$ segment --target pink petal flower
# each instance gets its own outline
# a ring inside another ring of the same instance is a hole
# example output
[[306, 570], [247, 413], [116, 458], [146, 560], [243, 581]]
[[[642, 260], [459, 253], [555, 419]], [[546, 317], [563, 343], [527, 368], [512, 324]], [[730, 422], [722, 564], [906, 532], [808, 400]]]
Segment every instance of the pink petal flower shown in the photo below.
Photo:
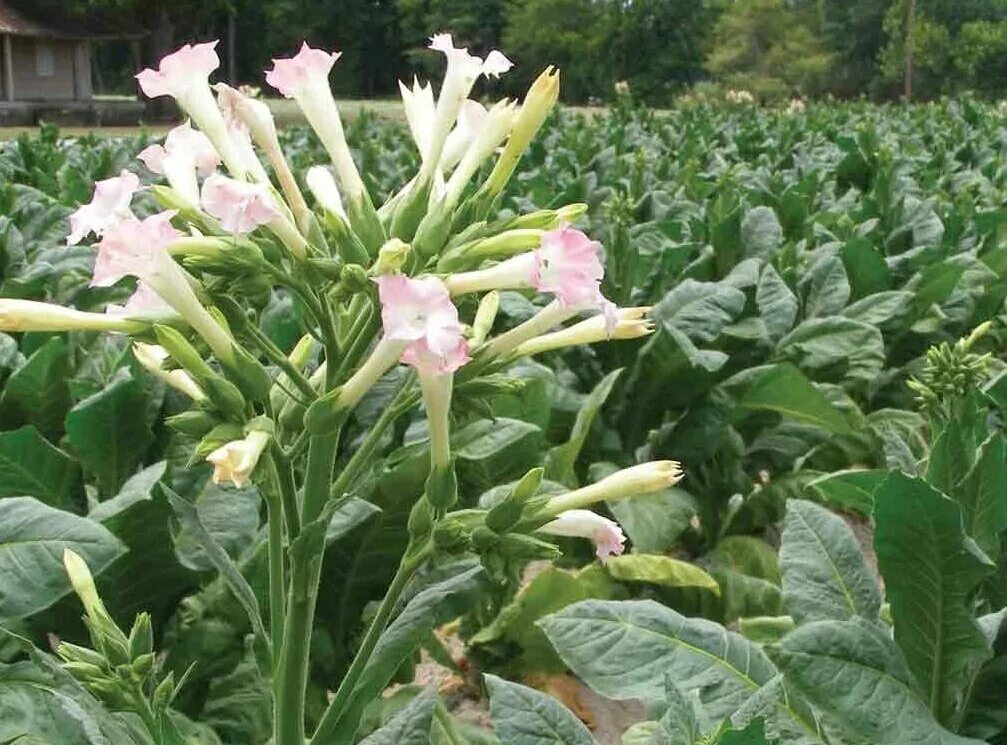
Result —
[[152, 145], [140, 152], [138, 156], [153, 173], [165, 174], [165, 158], [171, 158], [191, 162], [194, 168], [203, 176], [213, 173], [220, 162], [220, 157], [210, 140], [200, 131], [193, 129], [188, 120], [169, 131], [165, 139], [164, 146]]
[[92, 201], [76, 210], [70, 217], [71, 232], [67, 238], [67, 245], [76, 245], [90, 232], [100, 237], [105, 232], [113, 228], [124, 220], [134, 217], [129, 207], [132, 197], [139, 187], [139, 179], [136, 174], [123, 169], [118, 176], [96, 182]]
[[601, 306], [599, 286], [605, 272], [599, 256], [600, 245], [578, 230], [569, 227], [550, 231], [543, 236], [541, 246], [534, 251], [535, 265], [532, 276], [532, 283], [539, 291], [552, 293], [564, 307]]
[[626, 538], [620, 526], [615, 522], [589, 510], [581, 509], [571, 509], [561, 514], [554, 520], [538, 529], [542, 532], [552, 535], [568, 537], [578, 537], [590, 539], [595, 545], [597, 558], [604, 559], [610, 555], [619, 555], [624, 553]]
[[218, 219], [224, 229], [234, 233], [247, 233], [262, 225], [269, 223], [280, 215], [270, 194], [263, 185], [237, 181], [221, 175], [213, 175], [206, 179], [202, 188], [201, 204], [208, 214]]
[[145, 95], [151, 98], [167, 95], [176, 97], [195, 85], [206, 84], [211, 73], [219, 67], [220, 61], [214, 49], [219, 41], [215, 41], [193, 45], [187, 44], [162, 59], [157, 70], [145, 69], [135, 76]]
[[155, 316], [175, 315], [175, 311], [145, 282], [141, 281], [137, 283], [136, 289], [124, 305], [108, 304], [105, 309], [105, 313], [111, 316], [120, 317]]
[[111, 286], [126, 276], [144, 277], [146, 273], [155, 269], [165, 254], [163, 249], [166, 244], [183, 235], [169, 223], [176, 211], [166, 211], [151, 216], [141, 221], [134, 218], [121, 222], [112, 230], [104, 234], [98, 248], [91, 286]]
[[464, 326], [459, 322], [457, 309], [451, 301], [447, 289], [439, 279], [432, 277], [414, 279], [401, 275], [386, 275], [377, 278], [385, 337], [390, 340], [409, 342], [401, 358], [403, 362], [420, 368], [442, 372], [453, 372], [469, 360], [467, 344], [462, 334]]
[[284, 97], [293, 98], [314, 84], [323, 83], [327, 84], [328, 76], [334, 63], [342, 54], [338, 52], [331, 53], [309, 47], [304, 41], [300, 50], [293, 58], [273, 59], [274, 68], [265, 72], [267, 83], [277, 89]]

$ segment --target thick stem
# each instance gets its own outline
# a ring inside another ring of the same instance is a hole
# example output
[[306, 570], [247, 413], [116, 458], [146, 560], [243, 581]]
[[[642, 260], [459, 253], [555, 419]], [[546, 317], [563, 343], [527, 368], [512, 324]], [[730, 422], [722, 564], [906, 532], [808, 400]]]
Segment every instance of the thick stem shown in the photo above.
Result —
[[288, 540], [292, 542], [300, 532], [300, 514], [297, 500], [296, 487], [292, 465], [278, 444], [274, 440], [272, 448], [272, 453], [277, 473], [277, 478], [284, 515]]
[[[283, 640], [283, 623], [285, 616], [284, 530], [282, 509], [280, 495], [275, 492], [266, 496], [268, 528], [269, 601], [270, 609], [270, 633], [272, 647], [275, 655], [279, 654]], [[277, 475], [276, 482], [280, 481]]]
[[[305, 734], [304, 717], [305, 693], [308, 680], [310, 644], [322, 562], [320, 555], [324, 550], [324, 531], [320, 531], [312, 546], [300, 546], [299, 554], [291, 563], [290, 593], [281, 655], [275, 682], [276, 718], [274, 733], [275, 745], [304, 745]], [[328, 498], [339, 435], [338, 431], [311, 437], [305, 476], [302, 510], [302, 524], [309, 527], [321, 514]], [[299, 538], [306, 539], [307, 533]]]
[[333, 733], [351, 700], [353, 692], [394, 610], [403, 591], [417, 569], [427, 557], [426, 552], [415, 553], [408, 548], [400, 563], [396, 573], [369, 627], [358, 651], [311, 739], [309, 745], [318, 745], [332, 741]]

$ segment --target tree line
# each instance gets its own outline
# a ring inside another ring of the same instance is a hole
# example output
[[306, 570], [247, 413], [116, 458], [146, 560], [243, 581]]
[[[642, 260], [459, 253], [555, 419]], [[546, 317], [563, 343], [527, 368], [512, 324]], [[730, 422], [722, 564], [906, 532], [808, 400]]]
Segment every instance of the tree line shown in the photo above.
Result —
[[[698, 85], [748, 91], [762, 100], [820, 96], [894, 98], [903, 94], [907, 55], [912, 57], [914, 97], [927, 98], [970, 91], [989, 97], [1000, 97], [1007, 88], [1007, 0], [13, 0], [26, 10], [40, 8], [86, 23], [147, 30], [141, 55], [148, 65], [182, 41], [221, 37], [225, 74], [240, 83], [260, 84], [272, 50], [295, 50], [301, 40], [344, 52], [333, 74], [333, 86], [343, 96], [395, 95], [397, 79], [430, 72], [439, 59], [422, 51], [432, 31], [449, 30], [479, 53], [498, 46], [518, 65], [499, 84], [499, 94], [518, 93], [547, 64], [557, 64], [563, 70], [563, 96], [572, 102], [612, 99], [617, 82], [625, 81], [635, 97], [657, 106]], [[101, 79], [108, 88], [128, 89], [136, 53], [121, 45], [102, 45], [95, 55]]]

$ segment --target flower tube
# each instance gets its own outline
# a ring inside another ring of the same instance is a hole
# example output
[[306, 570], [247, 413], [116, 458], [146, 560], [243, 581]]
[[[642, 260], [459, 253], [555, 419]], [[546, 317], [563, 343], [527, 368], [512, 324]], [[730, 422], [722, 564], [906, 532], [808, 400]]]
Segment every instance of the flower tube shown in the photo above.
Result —
[[634, 307], [615, 310], [616, 322], [614, 329], [609, 328], [604, 315], [598, 315], [556, 332], [542, 335], [525, 342], [515, 349], [516, 355], [529, 356], [557, 349], [615, 339], [623, 340], [637, 338], [648, 335], [654, 331], [653, 322], [645, 316], [650, 311], [650, 307]]
[[97, 181], [91, 202], [78, 208], [69, 218], [71, 231], [66, 240], [68, 246], [80, 243], [89, 232], [99, 237], [123, 221], [134, 217], [130, 207], [132, 197], [139, 188], [139, 179], [136, 174], [123, 169], [119, 176]]
[[549, 498], [539, 514], [543, 516], [558, 516], [569, 510], [584, 509], [600, 502], [618, 500], [671, 488], [683, 478], [682, 466], [676, 461], [665, 460], [648, 462], [620, 470], [591, 485]]
[[0, 332], [29, 332], [33, 331], [52, 332], [79, 330], [109, 331], [129, 334], [141, 332], [148, 327], [149, 323], [120, 316], [103, 313], [85, 312], [50, 303], [27, 300], [1, 298], [0, 303]]
[[623, 554], [626, 537], [618, 523], [589, 510], [581, 509], [572, 509], [562, 513], [554, 520], [538, 528], [539, 532], [562, 537], [579, 537], [591, 540], [595, 544], [597, 557], [603, 560], [611, 555]]
[[245, 163], [234, 147], [222, 115], [215, 101], [208, 81], [209, 75], [219, 67], [220, 62], [215, 50], [218, 40], [194, 45], [187, 44], [162, 59], [157, 70], [145, 69], [135, 76], [144, 94], [151, 98], [167, 95], [172, 97], [183, 111], [192, 119], [211, 141], [234, 178], [243, 178], [246, 172]]
[[514, 122], [517, 106], [513, 103], [505, 100], [496, 104], [485, 116], [456, 168], [445, 186], [444, 202], [450, 209], [458, 203], [465, 187], [480, 166], [509, 135]]
[[375, 251], [385, 240], [384, 230], [353, 160], [345, 135], [339, 113], [328, 82], [329, 72], [341, 53], [329, 53], [309, 47], [305, 42], [293, 58], [273, 59], [274, 67], [266, 73], [266, 81], [284, 96], [295, 100], [321, 141], [333, 163], [343, 191], [347, 199], [351, 225], [369, 251]]
[[215, 171], [220, 161], [220, 157], [210, 140], [203, 133], [193, 129], [188, 120], [173, 129], [166, 136], [164, 145], [155, 144], [147, 147], [138, 154], [138, 158], [153, 172], [165, 176], [171, 187], [191, 205], [199, 205], [199, 188], [197, 176], [207, 177]]
[[219, 102], [224, 113], [225, 120], [233, 119], [242, 123], [253, 140], [265, 154], [276, 175], [285, 198], [290, 206], [296, 220], [302, 228], [309, 212], [306, 202], [286, 159], [280, 145], [273, 116], [267, 104], [244, 95], [239, 91], [221, 82], [213, 87], [217, 92]]

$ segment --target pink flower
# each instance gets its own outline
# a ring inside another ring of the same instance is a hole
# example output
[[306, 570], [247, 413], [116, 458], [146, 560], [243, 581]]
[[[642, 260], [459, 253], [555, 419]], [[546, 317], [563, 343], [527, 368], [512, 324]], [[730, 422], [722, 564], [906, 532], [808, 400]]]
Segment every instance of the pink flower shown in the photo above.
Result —
[[624, 551], [626, 538], [620, 526], [615, 522], [589, 510], [581, 509], [573, 509], [562, 513], [554, 520], [538, 529], [542, 532], [551, 535], [567, 537], [578, 537], [590, 539], [595, 545], [598, 558], [603, 559], [610, 555], [620, 555]]
[[151, 98], [167, 95], [178, 98], [194, 86], [206, 85], [210, 74], [220, 66], [220, 60], [215, 50], [218, 40], [211, 42], [192, 45], [186, 44], [176, 51], [164, 57], [160, 62], [157, 70], [145, 69], [135, 76], [144, 94]]
[[578, 307], [597, 304], [600, 296], [599, 286], [605, 272], [599, 257], [600, 244], [591, 240], [581, 231], [571, 228], [562, 228], [545, 233], [539, 248], [534, 251], [534, 265], [531, 278], [533, 286], [541, 292], [551, 292], [561, 304], [568, 307]]
[[136, 174], [123, 169], [118, 176], [96, 182], [92, 200], [89, 204], [82, 206], [69, 216], [71, 231], [67, 238], [67, 245], [76, 245], [89, 233], [93, 233], [99, 237], [123, 221], [134, 217], [129, 207], [132, 197], [139, 187], [139, 179]]
[[155, 271], [167, 255], [163, 246], [183, 235], [170, 224], [175, 211], [166, 211], [151, 216], [141, 221], [134, 218], [120, 223], [115, 229], [104, 234], [98, 248], [91, 285], [107, 287], [130, 275], [142, 278], [149, 272]]
[[462, 335], [463, 327], [459, 321], [457, 309], [451, 301], [447, 289], [439, 279], [432, 277], [412, 279], [402, 275], [387, 275], [377, 278], [385, 338], [395, 341], [408, 342], [400, 361], [423, 370], [431, 370], [442, 373], [451, 373], [469, 360], [467, 344]]
[[309, 47], [304, 41], [300, 50], [293, 58], [273, 59], [274, 67], [265, 73], [267, 83], [277, 89], [285, 98], [294, 98], [312, 86], [323, 82], [327, 87], [328, 76], [334, 63], [341, 55], [337, 52], [331, 53]]
[[108, 304], [105, 309], [105, 313], [114, 317], [162, 316], [175, 314], [174, 310], [145, 282], [139, 281], [134, 292], [124, 305]]
[[234, 180], [221, 175], [212, 175], [203, 183], [201, 203], [206, 212], [219, 220], [223, 228], [233, 233], [247, 233], [262, 225], [269, 223], [280, 215], [271, 196], [264, 186]]
[[165, 161], [170, 158], [182, 160], [190, 164], [202, 176], [208, 176], [217, 168], [220, 158], [209, 139], [203, 133], [192, 128], [189, 119], [185, 122], [169, 131], [165, 139], [164, 146], [155, 144], [146, 148], [138, 154], [138, 158], [154, 173], [165, 175], [171, 168], [170, 164], [166, 168]]

